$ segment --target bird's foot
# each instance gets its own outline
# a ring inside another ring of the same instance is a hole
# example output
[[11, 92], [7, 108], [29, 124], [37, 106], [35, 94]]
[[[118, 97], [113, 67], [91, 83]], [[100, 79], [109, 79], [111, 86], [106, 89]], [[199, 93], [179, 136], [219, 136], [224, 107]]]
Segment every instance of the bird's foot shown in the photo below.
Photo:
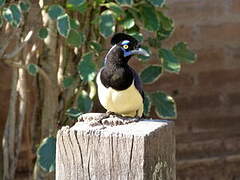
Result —
[[105, 126], [114, 126], [128, 124], [134, 122], [136, 122], [140, 120], [140, 118], [136, 117], [132, 118], [134, 117], [122, 116], [122, 115], [111, 112], [108, 112], [104, 113], [89, 113], [81, 115], [78, 119], [78, 121], [82, 121], [87, 123], [91, 126], [94, 127], [99, 126], [103, 126], [101, 127], [105, 128]]
[[103, 126], [107, 124], [104, 123], [106, 118], [107, 120], [110, 116], [115, 114], [115, 113], [108, 111], [107, 112], [103, 114], [100, 116], [98, 117], [100, 118], [95, 118], [90, 120], [89, 123], [90, 126], [101, 126], [102, 125]]
[[109, 114], [109, 117], [107, 118], [103, 118], [101, 121], [103, 125], [110, 126], [114, 126], [128, 124], [134, 122], [136, 122], [140, 120], [140, 118], [136, 117], [132, 118], [134, 117], [123, 116], [119, 114], [111, 112], [107, 114]]
[[103, 123], [102, 125], [101, 120], [108, 117], [109, 116], [104, 113], [85, 113], [87, 114], [83, 114], [78, 117], [78, 121], [81, 122], [85, 122], [89, 124], [91, 126], [103, 126]]

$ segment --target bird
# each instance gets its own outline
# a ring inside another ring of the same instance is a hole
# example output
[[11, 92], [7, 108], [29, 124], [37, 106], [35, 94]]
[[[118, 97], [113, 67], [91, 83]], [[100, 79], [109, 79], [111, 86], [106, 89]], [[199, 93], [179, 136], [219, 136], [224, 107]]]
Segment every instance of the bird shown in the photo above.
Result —
[[119, 115], [123, 117], [135, 117], [140, 118], [143, 116], [144, 102], [144, 93], [142, 83], [140, 78], [136, 71], [131, 67], [127, 64], [133, 55], [138, 55], [149, 56], [148, 52], [142, 48], [139, 41], [133, 37], [127, 34], [123, 33], [117, 33], [112, 37], [111, 42], [112, 46], [105, 56], [104, 60], [104, 64], [102, 68], [98, 72], [96, 80], [98, 90], [98, 97], [101, 104], [107, 111], [107, 113], [111, 113]]

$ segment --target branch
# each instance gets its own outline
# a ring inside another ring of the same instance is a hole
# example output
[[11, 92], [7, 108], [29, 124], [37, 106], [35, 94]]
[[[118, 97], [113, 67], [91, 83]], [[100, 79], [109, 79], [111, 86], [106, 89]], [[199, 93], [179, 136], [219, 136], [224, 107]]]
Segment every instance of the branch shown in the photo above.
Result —
[[7, 42], [1, 47], [0, 48], [0, 57], [2, 57], [6, 49], [10, 43], [12, 39], [14, 39], [15, 36], [19, 37], [19, 33], [16, 29], [15, 31], [13, 31], [11, 36], [8, 38], [8, 37], [1, 41], [3, 42]]
[[60, 51], [59, 60], [59, 64], [57, 73], [58, 85], [61, 87], [62, 82], [64, 78], [64, 74], [65, 58], [65, 53], [66, 49], [64, 44], [60, 44]]
[[47, 84], [49, 84], [50, 87], [52, 85], [52, 83], [49, 77], [45, 71], [41, 68], [38, 66], [39, 74], [42, 75], [45, 80], [46, 80]]
[[17, 63], [13, 61], [9, 60], [4, 60], [5, 63], [16, 68], [21, 68], [26, 70], [27, 69], [26, 66], [21, 64], [22, 63]]
[[[21, 68], [27, 71], [28, 70], [27, 68], [28, 64], [26, 65], [22, 65], [24, 64], [19, 63], [9, 60], [5, 60], [4, 62], [9, 65], [17, 68]], [[51, 85], [52, 84], [50, 79], [47, 74], [43, 69], [38, 66], [38, 70], [40, 75], [42, 75], [42, 77], [46, 80], [47, 84], [49, 84], [50, 87]]]
[[3, 57], [3, 59], [10, 59], [16, 56], [23, 48], [24, 46], [25, 48], [25, 46], [32, 36], [33, 35], [33, 31], [31, 31], [33, 30], [29, 31], [23, 42], [19, 45], [21, 46], [15, 48], [14, 51], [8, 54], [5, 54]]

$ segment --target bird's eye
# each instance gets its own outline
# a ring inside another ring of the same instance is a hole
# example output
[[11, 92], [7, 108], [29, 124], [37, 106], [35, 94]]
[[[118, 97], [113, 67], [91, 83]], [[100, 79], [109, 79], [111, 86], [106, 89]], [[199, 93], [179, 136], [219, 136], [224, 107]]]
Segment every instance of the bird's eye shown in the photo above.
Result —
[[125, 49], [128, 49], [128, 45], [123, 45], [124, 50]]

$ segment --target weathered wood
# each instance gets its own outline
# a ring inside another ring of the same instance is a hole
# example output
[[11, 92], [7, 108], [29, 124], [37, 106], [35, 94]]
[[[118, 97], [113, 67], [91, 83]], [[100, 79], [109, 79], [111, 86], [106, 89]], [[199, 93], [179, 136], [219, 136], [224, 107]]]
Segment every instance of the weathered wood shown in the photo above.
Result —
[[58, 131], [57, 138], [56, 169], [56, 180], [63, 180], [131, 180], [176, 180], [175, 167], [175, 147], [174, 122], [161, 120], [151, 120], [145, 119], [145, 120], [124, 125], [114, 126], [108, 126], [104, 128], [101, 126], [92, 127], [86, 122], [77, 122], [72, 128], [64, 127]]

